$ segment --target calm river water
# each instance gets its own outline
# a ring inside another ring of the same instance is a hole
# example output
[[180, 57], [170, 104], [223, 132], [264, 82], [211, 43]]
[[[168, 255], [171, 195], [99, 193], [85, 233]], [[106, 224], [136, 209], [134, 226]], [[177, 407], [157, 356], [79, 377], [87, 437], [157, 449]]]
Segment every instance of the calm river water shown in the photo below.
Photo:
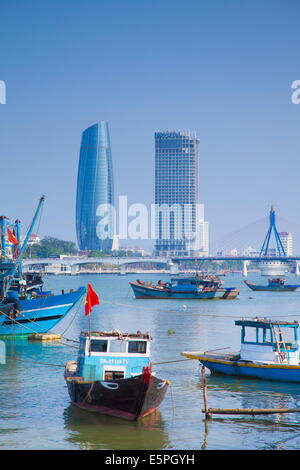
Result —
[[[7, 364], [0, 366], [1, 375], [0, 390], [0, 449], [131, 449], [231, 450], [300, 449], [300, 414], [276, 415], [261, 417], [215, 417], [208, 422], [204, 421], [201, 377], [198, 362], [193, 360], [156, 365], [154, 369], [159, 377], [169, 379], [172, 384], [158, 412], [137, 423], [128, 422], [115, 418], [101, 416], [78, 409], [71, 405], [63, 376], [64, 368], [35, 364], [25, 361], [37, 361], [62, 365], [68, 360], [76, 359], [77, 351], [72, 342], [34, 343], [24, 340], [6, 340]], [[148, 331], [153, 334], [152, 359], [153, 363], [183, 359], [180, 353], [184, 350], [227, 348], [238, 351], [240, 342], [240, 328], [234, 325], [234, 320], [243, 317], [261, 316], [284, 320], [300, 320], [300, 291], [285, 293], [252, 292], [244, 284], [241, 274], [229, 274], [223, 278], [225, 286], [236, 286], [241, 290], [237, 300], [217, 301], [135, 300], [128, 281], [138, 278], [155, 281], [159, 279], [168, 280], [169, 276], [165, 274], [129, 274], [125, 276], [108, 275], [49, 276], [45, 281], [46, 287], [58, 292], [62, 289], [76, 288], [90, 282], [100, 296], [101, 305], [94, 308], [91, 315], [92, 329], [97, 330], [119, 329], [123, 332]], [[248, 379], [211, 376], [207, 370], [208, 407], [243, 408], [276, 408], [285, 407], [294, 408], [300, 406], [300, 387], [296, 384], [284, 384]], [[81, 329], [88, 329], [88, 321], [81, 308], [77, 307], [53, 330], [77, 341]], [[247, 279], [266, 283], [267, 279], [251, 273]], [[300, 283], [300, 279], [288, 275], [287, 280], [292, 283]], [[175, 334], [167, 334], [171, 328]]]

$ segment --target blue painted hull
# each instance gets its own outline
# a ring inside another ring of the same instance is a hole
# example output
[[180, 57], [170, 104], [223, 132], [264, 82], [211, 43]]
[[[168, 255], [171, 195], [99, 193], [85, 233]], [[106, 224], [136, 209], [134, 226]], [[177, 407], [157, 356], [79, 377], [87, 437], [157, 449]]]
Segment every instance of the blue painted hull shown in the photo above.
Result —
[[199, 361], [213, 373], [216, 373], [233, 376], [243, 376], [266, 380], [288, 382], [300, 382], [300, 365], [291, 365], [273, 364], [275, 365], [265, 364], [244, 363], [241, 361], [233, 362], [227, 361], [206, 361], [202, 359]]
[[227, 299], [231, 299], [236, 298], [239, 293], [238, 289], [230, 288], [219, 288], [211, 290], [199, 290], [193, 289], [179, 290], [178, 288], [174, 289], [166, 289], [153, 286], [145, 286], [138, 284], [134, 282], [129, 282], [137, 299], [175, 299], [196, 300]]
[[283, 286], [277, 285], [257, 285], [244, 281], [245, 283], [251, 290], [256, 291], [262, 291], [281, 292], [289, 292], [294, 291], [300, 287], [299, 285], [281, 285]]
[[79, 289], [73, 292], [46, 297], [19, 301], [20, 307], [20, 313], [15, 319], [11, 319], [4, 315], [0, 315], [0, 336], [4, 336], [29, 335], [35, 333], [45, 333], [52, 329], [57, 323], [63, 319], [79, 300], [83, 297], [86, 292], [86, 288], [80, 287]]

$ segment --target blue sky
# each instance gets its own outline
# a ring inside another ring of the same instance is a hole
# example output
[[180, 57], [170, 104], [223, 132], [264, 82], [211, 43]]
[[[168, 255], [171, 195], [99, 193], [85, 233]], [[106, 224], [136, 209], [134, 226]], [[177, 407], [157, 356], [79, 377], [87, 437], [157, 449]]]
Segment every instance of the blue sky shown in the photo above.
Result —
[[[300, 164], [300, 106], [291, 103], [292, 81], [300, 79], [299, 58], [299, 22], [300, 4], [298, 0], [83, 0], [0, 0], [0, 79], [5, 81], [7, 89], [7, 103], [0, 106], [1, 212], [11, 218], [21, 217], [25, 228], [29, 223], [41, 193], [47, 195], [39, 234], [75, 240], [75, 204], [77, 169], [81, 134], [86, 127], [100, 120], [109, 121], [115, 180], [115, 197], [127, 194], [129, 202], [152, 203], [154, 196], [154, 131], [168, 129], [196, 131], [200, 140], [200, 195], [210, 227], [211, 237], [221, 244], [226, 235], [264, 217], [273, 201], [279, 214], [286, 220], [279, 229], [293, 232], [296, 247], [300, 254], [300, 228], [298, 204]], [[254, 232], [252, 246], [262, 242], [263, 233]]]

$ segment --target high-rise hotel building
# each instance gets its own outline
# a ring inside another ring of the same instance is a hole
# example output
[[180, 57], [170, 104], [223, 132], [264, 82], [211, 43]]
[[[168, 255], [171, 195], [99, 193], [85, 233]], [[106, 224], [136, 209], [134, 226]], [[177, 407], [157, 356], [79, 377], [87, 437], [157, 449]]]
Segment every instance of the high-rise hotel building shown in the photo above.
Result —
[[199, 142], [195, 133], [179, 131], [164, 131], [155, 133], [155, 220], [156, 236], [155, 251], [158, 256], [173, 255], [192, 255], [199, 250], [199, 220], [201, 216], [199, 212], [199, 155], [198, 148]]
[[282, 243], [283, 247], [285, 251], [286, 256], [292, 256], [293, 254], [293, 238], [291, 233], [289, 232], [279, 232], [278, 234]]
[[82, 134], [78, 171], [77, 188], [76, 213], [76, 227], [79, 250], [111, 250], [114, 236], [114, 218], [112, 209], [114, 201], [113, 186], [113, 173], [111, 152], [108, 125], [104, 120], [86, 129]]

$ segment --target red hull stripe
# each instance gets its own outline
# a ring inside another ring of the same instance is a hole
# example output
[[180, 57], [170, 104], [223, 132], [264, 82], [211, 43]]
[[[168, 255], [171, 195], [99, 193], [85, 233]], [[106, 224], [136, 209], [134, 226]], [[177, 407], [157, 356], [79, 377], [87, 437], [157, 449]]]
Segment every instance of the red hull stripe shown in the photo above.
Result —
[[83, 409], [90, 411], [113, 416], [118, 417], [129, 420], [136, 420], [137, 418], [141, 418], [155, 411], [156, 409], [157, 408], [153, 408], [145, 412], [144, 414], [137, 417], [134, 413], [131, 413], [120, 410], [102, 406], [90, 405], [86, 403], [85, 404], [74, 402], [73, 403], [73, 404]]

